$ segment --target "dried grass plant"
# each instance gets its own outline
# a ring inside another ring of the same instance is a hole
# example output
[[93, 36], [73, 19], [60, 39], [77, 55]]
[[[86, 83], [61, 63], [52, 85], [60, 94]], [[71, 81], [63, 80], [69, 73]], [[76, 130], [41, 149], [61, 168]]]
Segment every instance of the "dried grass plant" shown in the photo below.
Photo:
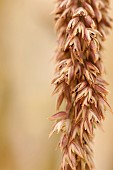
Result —
[[[102, 78], [104, 71], [102, 56], [103, 42], [105, 39], [111, 24], [112, 19], [108, 16], [109, 10], [109, 0], [57, 0], [55, 9], [53, 13], [55, 14], [55, 26], [58, 36], [58, 46], [56, 52], [56, 59], [57, 65], [55, 71], [55, 77], [52, 82], [55, 86], [53, 94], [58, 94], [57, 105], [57, 113], [50, 117], [51, 120], [56, 120], [50, 136], [56, 131], [61, 133], [61, 138], [59, 142], [59, 146], [61, 150], [62, 154], [62, 160], [60, 168], [62, 170], [90, 170], [94, 169], [93, 155], [93, 151], [91, 146], [94, 136], [94, 130], [98, 127], [100, 127], [105, 117], [104, 113], [107, 107], [112, 113], [111, 108], [107, 101], [106, 96], [108, 93], [106, 86], [109, 84]], [[60, 106], [64, 100], [66, 107], [64, 111], [60, 111]]]

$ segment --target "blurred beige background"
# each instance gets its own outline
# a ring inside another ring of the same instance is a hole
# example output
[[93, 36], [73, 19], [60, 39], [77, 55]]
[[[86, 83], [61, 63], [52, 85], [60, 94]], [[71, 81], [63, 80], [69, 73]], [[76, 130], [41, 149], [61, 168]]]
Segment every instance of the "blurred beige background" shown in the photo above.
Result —
[[[51, 97], [53, 87], [49, 86], [52, 78], [54, 64], [51, 60], [54, 53], [56, 39], [55, 38], [53, 19], [49, 14], [53, 8], [53, 0], [1, 0], [0, 3], [0, 170], [57, 170], [58, 154], [55, 150], [57, 139], [55, 135], [51, 140], [48, 140], [48, 134], [52, 124], [46, 119], [55, 112], [55, 97]], [[106, 119], [103, 126], [104, 132], [97, 130], [94, 143], [96, 170], [113, 170], [113, 116], [108, 111], [106, 114]], [[113, 106], [113, 44], [113, 29], [105, 44], [104, 58], [107, 74], [106, 78], [110, 84], [109, 88], [111, 92], [108, 98], [110, 103]], [[113, 1], [111, 5], [113, 8]]]

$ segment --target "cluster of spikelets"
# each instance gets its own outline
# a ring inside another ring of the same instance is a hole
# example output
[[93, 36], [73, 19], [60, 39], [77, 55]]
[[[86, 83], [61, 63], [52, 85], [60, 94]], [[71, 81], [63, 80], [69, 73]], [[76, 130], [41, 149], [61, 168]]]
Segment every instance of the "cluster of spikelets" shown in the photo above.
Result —
[[[101, 124], [104, 119], [104, 112], [107, 108], [111, 111], [109, 104], [107, 102], [106, 95], [108, 94], [108, 90], [106, 88], [107, 83], [102, 77], [104, 70], [101, 53], [102, 49], [102, 42], [105, 38], [109, 28], [111, 27], [111, 23], [112, 19], [108, 16], [109, 4], [109, 0], [57, 0], [57, 4], [54, 13], [55, 13], [56, 29], [58, 36], [58, 47], [56, 51], [56, 60], [57, 64], [55, 73], [55, 77], [52, 82], [55, 86], [54, 94], [58, 94], [57, 104], [57, 108], [58, 112], [49, 118], [56, 121], [51, 133], [50, 132], [50, 136], [56, 131], [62, 134], [59, 144], [62, 152], [62, 157], [61, 170], [91, 170], [95, 167], [92, 159], [93, 153], [91, 146], [94, 136], [94, 130], [97, 126], [101, 126]], [[63, 101], [65, 103], [66, 107], [64, 111], [60, 111], [59, 109]]]

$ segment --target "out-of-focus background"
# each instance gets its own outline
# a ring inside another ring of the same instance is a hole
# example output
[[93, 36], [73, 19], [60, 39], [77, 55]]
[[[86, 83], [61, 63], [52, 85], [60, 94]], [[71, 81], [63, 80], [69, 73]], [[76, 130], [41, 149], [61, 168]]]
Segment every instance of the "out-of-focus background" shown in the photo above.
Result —
[[[51, 96], [53, 88], [50, 84], [54, 70], [54, 63], [51, 59], [54, 54], [56, 43], [56, 38], [54, 30], [53, 18], [49, 15], [55, 3], [51, 0], [0, 0], [0, 170], [57, 170], [59, 160], [58, 155], [59, 153], [55, 150], [57, 143], [57, 137], [54, 135], [51, 140], [48, 140], [48, 136], [52, 123], [48, 121], [48, 117], [55, 112], [55, 97]], [[96, 170], [113, 170], [113, 115], [107, 111], [106, 115], [106, 119], [103, 125], [104, 133], [99, 130], [96, 131], [96, 135], [94, 143], [94, 149], [95, 151], [94, 158], [96, 166]], [[109, 89], [111, 93], [108, 98], [111, 105], [113, 108], [113, 34], [113, 29], [110, 33], [105, 44], [104, 58], [104, 65], [105, 63], [107, 73], [106, 78], [110, 84]], [[111, 5], [113, 14], [113, 1]]]

